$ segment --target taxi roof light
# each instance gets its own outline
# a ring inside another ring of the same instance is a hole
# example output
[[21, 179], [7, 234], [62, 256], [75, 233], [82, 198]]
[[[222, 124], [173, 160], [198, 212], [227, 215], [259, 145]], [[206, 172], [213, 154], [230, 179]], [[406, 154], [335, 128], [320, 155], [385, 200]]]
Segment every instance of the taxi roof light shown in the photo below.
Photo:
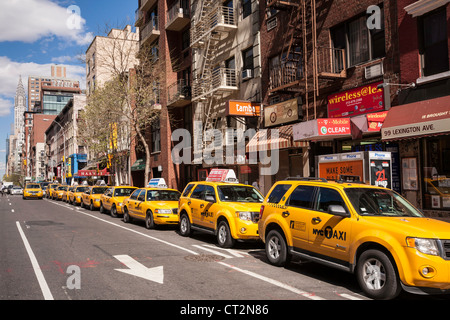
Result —
[[235, 183], [239, 183], [239, 181], [236, 177], [234, 170], [230, 169], [212, 169], [209, 174], [206, 180], [206, 181], [211, 182], [218, 182]]
[[147, 187], [162, 188], [168, 188], [168, 187], [164, 179], [162, 178], [154, 178], [150, 180], [147, 186]]

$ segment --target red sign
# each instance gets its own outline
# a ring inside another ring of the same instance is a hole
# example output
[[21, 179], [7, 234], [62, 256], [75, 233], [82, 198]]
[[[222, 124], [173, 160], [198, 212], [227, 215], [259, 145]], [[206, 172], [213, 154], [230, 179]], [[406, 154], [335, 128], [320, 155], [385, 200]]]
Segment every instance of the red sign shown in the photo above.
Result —
[[86, 177], [95, 176], [109, 176], [110, 174], [107, 169], [106, 167], [105, 169], [101, 170], [79, 170], [78, 172], [78, 176]]
[[383, 111], [385, 112], [382, 112], [367, 114], [368, 127], [368, 131], [371, 132], [376, 132], [380, 131], [383, 123], [388, 113], [388, 111]]
[[319, 136], [332, 135], [350, 135], [351, 131], [350, 118], [341, 118], [339, 119], [317, 119], [318, 128], [318, 132]]
[[342, 92], [328, 96], [328, 118], [337, 118], [353, 116], [381, 111], [385, 110], [383, 89], [379, 89], [376, 87], [382, 83], [382, 81]]

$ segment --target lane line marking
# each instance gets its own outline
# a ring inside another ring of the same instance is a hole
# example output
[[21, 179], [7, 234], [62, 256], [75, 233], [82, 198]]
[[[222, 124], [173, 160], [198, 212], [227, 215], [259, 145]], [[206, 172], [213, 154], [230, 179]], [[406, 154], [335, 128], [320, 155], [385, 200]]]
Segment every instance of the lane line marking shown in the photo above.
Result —
[[192, 246], [209, 252], [210, 252], [228, 259], [230, 258], [234, 258], [232, 256], [225, 254], [216, 250], [210, 249], [200, 245], [194, 245]]
[[41, 269], [37, 260], [27, 239], [21, 227], [19, 222], [17, 220], [16, 224], [29, 257], [42, 292], [45, 300], [54, 300], [54, 299], [49, 288]]
[[312, 300], [325, 300], [325, 299], [316, 295], [315, 294], [306, 292], [278, 281], [258, 274], [250, 271], [233, 266], [223, 262], [216, 262], [226, 267], [253, 277], [261, 280], [271, 284], [287, 290]]
[[[131, 232], [135, 233], [153, 240], [158, 241], [165, 244], [179, 249], [187, 252], [194, 255], [200, 255], [196, 252], [188, 249], [169, 242], [151, 236], [146, 234], [126, 227], [103, 219], [88, 213], [84, 212], [80, 209], [81, 210], [77, 210], [77, 212], [96, 219], [104, 222]], [[63, 207], [67, 209], [75, 210], [75, 208], [71, 208], [55, 203], [55, 204]]]

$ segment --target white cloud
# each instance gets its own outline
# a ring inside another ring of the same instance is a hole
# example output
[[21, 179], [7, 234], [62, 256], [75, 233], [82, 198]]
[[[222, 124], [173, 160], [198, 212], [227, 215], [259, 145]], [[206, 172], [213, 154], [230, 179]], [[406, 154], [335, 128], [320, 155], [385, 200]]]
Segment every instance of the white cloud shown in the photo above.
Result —
[[[39, 64], [32, 62], [23, 63], [10, 60], [10, 58], [0, 56], [0, 116], [9, 115], [12, 109], [19, 78], [21, 76], [26, 91], [27, 89], [28, 76], [51, 76], [51, 66], [54, 64]], [[78, 65], [64, 65], [67, 70], [67, 78], [80, 81], [81, 88], [85, 89], [85, 77], [86, 71], [84, 66]]]
[[64, 39], [73, 41], [78, 45], [86, 45], [92, 42], [93, 37], [92, 33], [83, 31], [86, 22], [79, 13], [76, 6], [63, 7], [49, 0], [9, 0], [7, 1], [2, 1], [0, 13], [0, 42], [5, 41], [18, 41], [31, 43], [43, 38], [55, 36]]

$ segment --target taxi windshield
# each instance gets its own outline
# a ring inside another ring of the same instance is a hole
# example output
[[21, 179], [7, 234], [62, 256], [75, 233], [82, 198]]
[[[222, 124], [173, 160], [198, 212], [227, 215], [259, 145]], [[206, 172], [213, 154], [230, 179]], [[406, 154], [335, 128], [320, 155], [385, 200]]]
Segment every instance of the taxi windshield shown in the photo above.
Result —
[[92, 191], [91, 194], [102, 194], [108, 189], [104, 187], [94, 187], [93, 189], [92, 187]]
[[264, 198], [255, 188], [248, 186], [229, 185], [231, 186], [218, 186], [218, 191], [219, 197], [221, 201], [240, 202], [263, 202]]
[[345, 191], [353, 206], [359, 215], [377, 215], [395, 217], [403, 216], [416, 217], [424, 217], [419, 211], [410, 204], [400, 195], [388, 189], [364, 188], [346, 188]]
[[61, 191], [63, 190], [66, 190], [67, 188], [67, 186], [60, 186], [56, 189]]
[[89, 189], [88, 188], [88, 187], [77, 187], [75, 191], [76, 192], [84, 192]]
[[129, 188], [116, 188], [114, 192], [114, 196], [129, 196], [137, 189]]
[[42, 187], [38, 184], [28, 184], [30, 185], [26, 185], [26, 189], [39, 189]]
[[178, 201], [181, 195], [181, 193], [177, 191], [167, 190], [149, 190], [147, 193], [147, 201]]

